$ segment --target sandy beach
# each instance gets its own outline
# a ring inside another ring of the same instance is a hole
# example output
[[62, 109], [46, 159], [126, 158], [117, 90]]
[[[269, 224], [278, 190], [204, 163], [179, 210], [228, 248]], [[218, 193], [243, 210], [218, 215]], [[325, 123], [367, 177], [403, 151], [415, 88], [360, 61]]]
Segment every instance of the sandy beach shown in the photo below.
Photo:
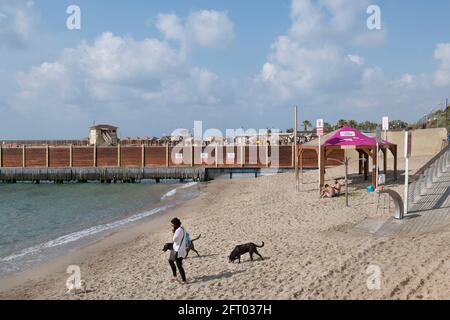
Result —
[[[293, 173], [287, 173], [244, 180], [219, 180], [208, 183], [199, 197], [176, 209], [112, 235], [71, 255], [24, 273], [0, 280], [0, 299], [450, 299], [450, 224], [431, 232], [409, 236], [379, 237], [355, 229], [356, 225], [369, 218], [389, 219], [390, 214], [377, 212], [377, 195], [362, 188], [368, 184], [355, 177], [356, 163], [351, 163], [350, 207], [346, 209], [344, 197], [319, 200], [317, 189], [317, 171], [306, 171], [300, 193], [295, 193]], [[171, 276], [167, 255], [162, 252], [163, 244], [172, 240], [168, 221], [175, 216], [180, 217], [184, 225], [193, 237], [202, 236], [195, 244], [202, 257], [191, 256], [184, 262], [189, 284], [185, 286], [170, 282]], [[265, 259], [250, 262], [247, 254], [241, 264], [228, 264], [227, 257], [235, 245], [250, 242], [260, 244], [263, 240], [266, 246], [258, 250]], [[86, 281], [89, 292], [76, 295], [66, 295], [65, 283], [68, 276], [65, 272], [69, 264], [80, 265], [82, 279]], [[382, 273], [381, 288], [377, 290], [368, 290], [366, 269], [372, 265], [379, 266]], [[430, 157], [415, 157], [410, 164], [413, 173], [425, 163]], [[327, 180], [342, 177], [344, 169], [340, 167], [327, 170]], [[389, 186], [393, 189], [402, 192], [402, 175], [397, 183]], [[399, 160], [399, 168], [403, 169], [403, 161]]]

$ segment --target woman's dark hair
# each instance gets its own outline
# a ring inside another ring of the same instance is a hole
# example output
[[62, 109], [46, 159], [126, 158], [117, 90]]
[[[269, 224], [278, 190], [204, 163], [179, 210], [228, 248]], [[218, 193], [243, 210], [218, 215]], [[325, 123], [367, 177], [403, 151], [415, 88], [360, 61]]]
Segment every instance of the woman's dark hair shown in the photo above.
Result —
[[181, 222], [180, 219], [176, 218], [175, 218], [171, 220], [171, 222], [174, 226], [178, 228], [179, 227], [181, 226]]

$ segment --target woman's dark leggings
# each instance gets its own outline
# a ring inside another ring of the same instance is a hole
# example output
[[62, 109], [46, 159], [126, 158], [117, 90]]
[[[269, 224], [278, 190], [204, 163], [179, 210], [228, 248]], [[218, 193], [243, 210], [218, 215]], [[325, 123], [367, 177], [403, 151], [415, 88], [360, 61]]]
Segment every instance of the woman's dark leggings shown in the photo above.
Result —
[[[178, 267], [182, 280], [185, 282], [186, 280], [185, 272], [183, 268], [182, 262], [183, 258], [177, 258], [175, 262], [170, 260], [169, 261], [173, 274], [174, 277], [178, 276], [177, 275], [176, 268]], [[175, 264], [176, 261], [176, 266]]]

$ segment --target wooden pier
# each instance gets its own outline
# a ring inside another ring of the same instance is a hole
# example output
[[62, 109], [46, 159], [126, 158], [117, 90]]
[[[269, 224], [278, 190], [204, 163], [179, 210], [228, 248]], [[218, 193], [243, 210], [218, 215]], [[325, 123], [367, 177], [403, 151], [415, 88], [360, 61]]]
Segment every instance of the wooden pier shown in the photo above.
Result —
[[[257, 146], [205, 146], [201, 147], [187, 146], [182, 147], [164, 146], [117, 146], [34, 146], [0, 147], [0, 181], [6, 182], [25, 181], [33, 181], [37, 182], [46, 180], [58, 182], [71, 181], [96, 181], [111, 182], [116, 181], [135, 182], [147, 179], [164, 180], [168, 179], [204, 181], [208, 179], [208, 169], [224, 169], [241, 171], [247, 169], [255, 171], [270, 168], [280, 170], [293, 169], [295, 165], [295, 145], [269, 146], [265, 145]], [[317, 167], [318, 158], [316, 151], [312, 150], [303, 154], [303, 168]], [[340, 150], [335, 152], [334, 158], [341, 158]]]

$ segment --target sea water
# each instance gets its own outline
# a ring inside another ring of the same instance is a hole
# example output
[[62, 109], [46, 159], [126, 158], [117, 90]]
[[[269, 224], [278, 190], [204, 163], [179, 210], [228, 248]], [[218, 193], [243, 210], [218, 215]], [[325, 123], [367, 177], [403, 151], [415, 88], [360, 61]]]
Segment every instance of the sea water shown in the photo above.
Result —
[[82, 245], [106, 235], [122, 227], [152, 216], [180, 203], [194, 197], [199, 190], [195, 188], [193, 183], [182, 185], [177, 184], [144, 182], [140, 184], [102, 184], [98, 183], [84, 184], [0, 184], [0, 275], [21, 271], [50, 259], [69, 253]]

